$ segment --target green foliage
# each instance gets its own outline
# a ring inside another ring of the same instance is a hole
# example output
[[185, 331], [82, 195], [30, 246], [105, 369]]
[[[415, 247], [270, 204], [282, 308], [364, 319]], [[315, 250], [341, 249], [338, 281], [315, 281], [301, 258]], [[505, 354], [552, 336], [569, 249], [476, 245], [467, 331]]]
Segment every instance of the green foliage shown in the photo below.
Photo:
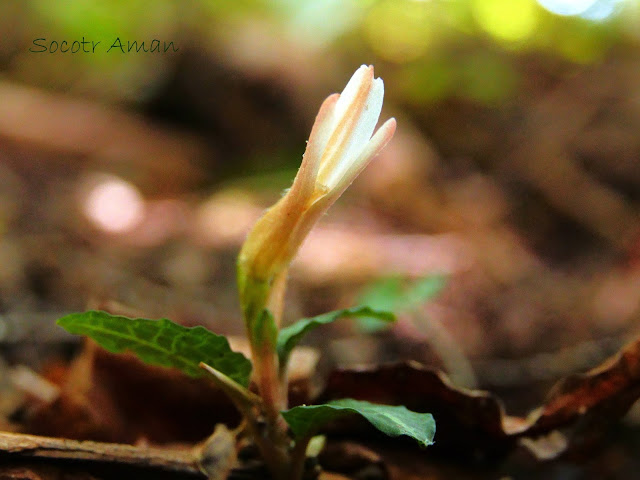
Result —
[[[438, 275], [432, 275], [409, 282], [399, 277], [384, 278], [369, 286], [360, 296], [358, 300], [359, 304], [367, 305], [378, 310], [392, 311], [398, 313], [414, 310], [436, 296], [446, 284], [446, 277]], [[369, 332], [380, 330], [386, 325], [373, 316], [367, 316], [359, 322], [362, 329]]]
[[278, 336], [277, 343], [277, 350], [281, 366], [286, 365], [290, 354], [293, 349], [300, 341], [305, 334], [321, 325], [332, 323], [342, 317], [362, 317], [375, 318], [380, 321], [391, 322], [395, 320], [395, 316], [391, 313], [387, 311], [375, 310], [367, 306], [361, 306], [348, 309], [339, 310], [327, 313], [314, 317], [302, 319], [288, 327], [281, 330]]
[[341, 399], [323, 405], [305, 406], [295, 407], [282, 413], [289, 426], [296, 437], [301, 438], [311, 436], [326, 423], [348, 414], [359, 414], [380, 431], [390, 436], [397, 436], [406, 435], [416, 440], [423, 446], [428, 446], [432, 444], [436, 429], [435, 422], [431, 414], [424, 414], [411, 411], [403, 406], [394, 406], [373, 404], [368, 402], [349, 399]]
[[57, 324], [71, 333], [90, 337], [107, 350], [116, 353], [128, 350], [132, 352], [145, 362], [166, 367], [174, 367], [193, 377], [202, 376], [205, 372], [199, 367], [200, 361], [210, 365], [241, 385], [247, 387], [252, 367], [250, 362], [243, 354], [232, 351], [226, 338], [211, 332], [200, 326], [189, 328], [174, 323], [167, 319], [154, 320], [116, 316], [100, 311], [87, 312], [70, 314], [58, 320]]

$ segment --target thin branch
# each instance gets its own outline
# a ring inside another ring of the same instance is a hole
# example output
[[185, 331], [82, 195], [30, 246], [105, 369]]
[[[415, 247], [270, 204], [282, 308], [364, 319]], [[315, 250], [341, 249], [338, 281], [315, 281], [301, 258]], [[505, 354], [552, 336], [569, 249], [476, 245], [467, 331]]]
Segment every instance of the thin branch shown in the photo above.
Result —
[[199, 473], [196, 452], [189, 450], [173, 450], [154, 447], [138, 447], [130, 445], [89, 441], [81, 441], [13, 433], [0, 433], [0, 455], [5, 455], [28, 458], [65, 459], [153, 468], [169, 471], [192, 474]]

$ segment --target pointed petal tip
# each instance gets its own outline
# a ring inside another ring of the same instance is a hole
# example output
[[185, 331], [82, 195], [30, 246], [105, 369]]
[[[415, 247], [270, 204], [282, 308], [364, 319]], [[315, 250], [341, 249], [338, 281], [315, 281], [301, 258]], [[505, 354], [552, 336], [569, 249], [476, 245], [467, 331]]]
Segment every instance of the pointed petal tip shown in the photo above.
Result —
[[367, 67], [365, 74], [365, 79], [366, 77], [367, 81], [372, 82], [374, 81], [374, 74], [373, 67]]
[[362, 64], [355, 72], [353, 76], [360, 75], [364, 76], [363, 77], [367, 76], [371, 78], [372, 80], [374, 77], [374, 68], [372, 65], [368, 65]]
[[329, 105], [335, 103], [339, 99], [340, 95], [339, 93], [334, 93], [330, 95], [324, 100], [323, 106], [324, 104]]
[[383, 135], [389, 141], [393, 136], [395, 132], [397, 127], [397, 123], [396, 118], [392, 117], [385, 122], [377, 131], [382, 131], [381, 135]]
[[335, 105], [339, 99], [341, 95], [338, 93], [334, 93], [325, 98], [322, 104], [316, 117], [317, 122], [319, 117], [322, 121], [328, 116], [328, 112], [335, 107]]
[[[359, 92], [369, 91], [371, 87], [373, 79], [373, 71], [364, 65], [361, 65], [353, 74], [347, 83], [347, 84], [340, 95], [342, 97], [340, 103], [346, 107]], [[342, 109], [338, 108], [341, 116], [343, 114]]]
[[397, 126], [397, 122], [395, 118], [396, 117], [392, 117], [385, 122], [386, 123], [390, 124], [390, 126], [388, 128], [395, 130]]
[[393, 137], [396, 131], [397, 123], [396, 119], [392, 117], [385, 122], [375, 133], [367, 146], [370, 152], [371, 156], [377, 155]]
[[384, 97], [384, 83], [382, 79], [380, 78], [375, 78], [374, 80], [373, 78], [372, 88], [372, 92], [375, 92], [376, 95], [381, 95], [379, 96]]

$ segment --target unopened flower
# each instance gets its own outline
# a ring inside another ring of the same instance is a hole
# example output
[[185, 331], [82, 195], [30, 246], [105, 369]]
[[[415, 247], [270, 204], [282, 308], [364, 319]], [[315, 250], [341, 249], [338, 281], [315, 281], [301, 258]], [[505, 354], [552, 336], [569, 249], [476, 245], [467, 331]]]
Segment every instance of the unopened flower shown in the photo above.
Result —
[[257, 314], [266, 304], [272, 287], [285, 272], [311, 228], [393, 136], [397, 122], [392, 118], [387, 121], [373, 134], [383, 104], [384, 88], [382, 79], [374, 79], [373, 67], [363, 65], [354, 74], [341, 94], [333, 94], [324, 101], [314, 123], [301, 166], [289, 191], [260, 218], [248, 236], [241, 250], [238, 260], [238, 280], [242, 305], [245, 310], [245, 317], [253, 317], [247, 310]]

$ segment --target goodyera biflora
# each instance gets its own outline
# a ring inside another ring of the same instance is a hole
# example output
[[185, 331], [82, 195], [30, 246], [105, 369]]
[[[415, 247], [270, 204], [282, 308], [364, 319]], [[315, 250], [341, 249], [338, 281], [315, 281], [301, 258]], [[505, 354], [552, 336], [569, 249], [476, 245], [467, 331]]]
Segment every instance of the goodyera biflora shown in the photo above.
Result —
[[314, 224], [340, 196], [358, 175], [389, 141], [395, 132], [396, 122], [394, 118], [388, 120], [373, 134], [381, 112], [384, 93], [383, 79], [374, 78], [374, 67], [362, 65], [353, 75], [341, 94], [330, 95], [323, 103], [315, 120], [300, 167], [292, 186], [283, 197], [260, 218], [246, 239], [238, 258], [238, 280], [241, 300], [247, 322], [251, 322], [266, 306], [277, 312], [278, 306], [272, 304], [272, 291], [278, 282], [284, 282], [289, 264]]

